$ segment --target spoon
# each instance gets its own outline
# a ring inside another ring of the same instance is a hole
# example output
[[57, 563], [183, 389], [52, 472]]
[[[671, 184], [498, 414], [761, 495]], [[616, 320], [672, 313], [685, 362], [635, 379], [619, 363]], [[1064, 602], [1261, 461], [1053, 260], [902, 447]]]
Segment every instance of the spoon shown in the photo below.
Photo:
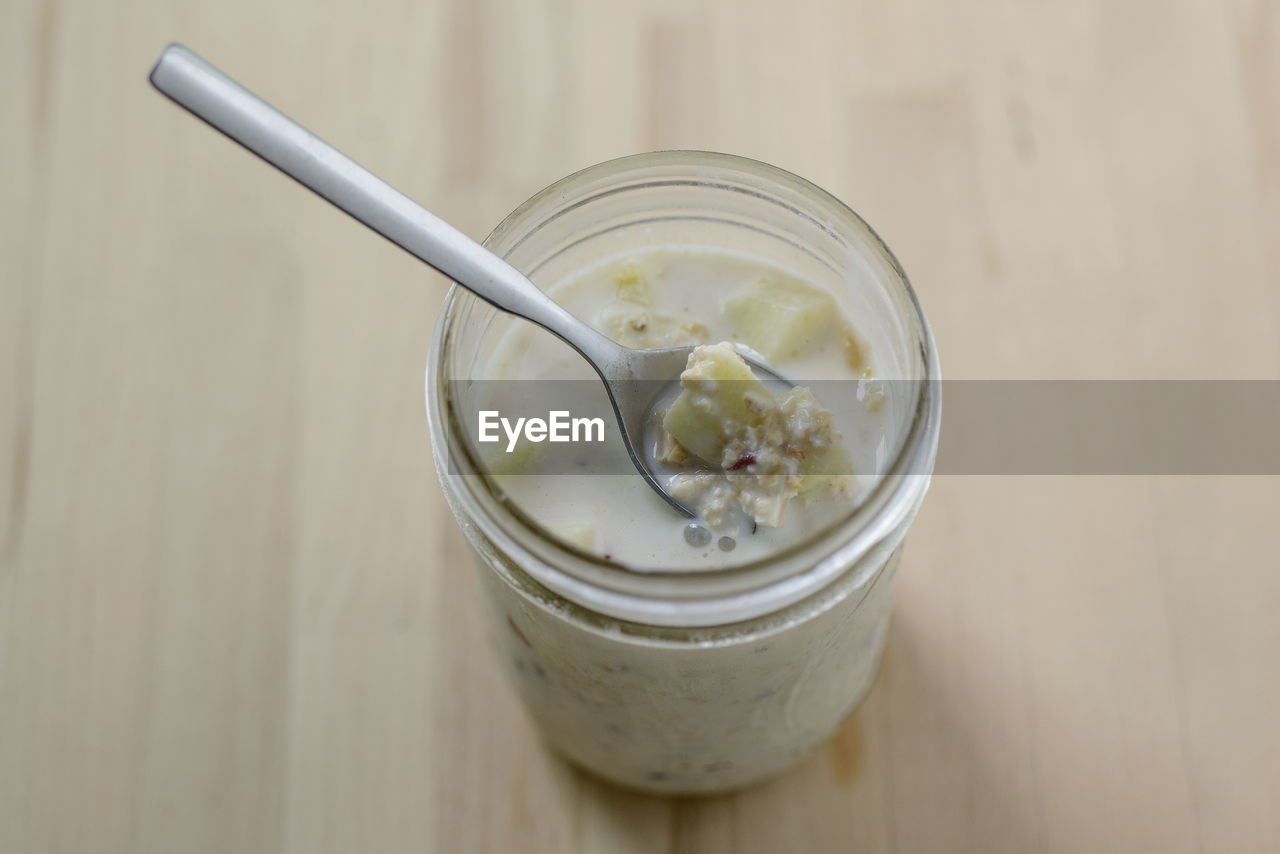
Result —
[[[684, 370], [693, 347], [641, 350], [623, 347], [566, 311], [511, 265], [420, 206], [241, 86], [180, 44], [168, 45], [149, 75], [154, 87], [179, 105], [375, 231], [499, 309], [538, 324], [564, 340], [589, 362], [604, 383], [629, 457], [646, 482], [677, 511], [690, 518], [696, 515], [692, 508], [670, 495], [654, 475], [654, 464], [644, 452], [644, 425], [654, 417], [654, 404], [669, 397], [665, 392]], [[766, 367], [751, 349], [735, 345], [749, 364], [767, 380], [787, 382]]]

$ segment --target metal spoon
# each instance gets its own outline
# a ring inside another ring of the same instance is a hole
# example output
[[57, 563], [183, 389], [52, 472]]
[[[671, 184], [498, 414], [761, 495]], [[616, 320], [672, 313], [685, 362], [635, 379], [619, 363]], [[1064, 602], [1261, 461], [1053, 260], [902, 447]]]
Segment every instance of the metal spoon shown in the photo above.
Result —
[[[149, 75], [153, 86], [176, 103], [361, 222], [496, 307], [540, 325], [568, 343], [590, 363], [605, 384], [628, 455], [645, 481], [679, 512], [689, 517], [697, 514], [669, 494], [653, 475], [653, 464], [642, 450], [645, 425], [655, 402], [664, 398], [665, 384], [654, 380], [676, 381], [686, 364], [693, 347], [641, 350], [621, 346], [566, 311], [511, 265], [417, 204], [239, 85], [182, 45], [168, 45]], [[738, 346], [743, 356], [766, 379], [781, 380], [748, 349]]]

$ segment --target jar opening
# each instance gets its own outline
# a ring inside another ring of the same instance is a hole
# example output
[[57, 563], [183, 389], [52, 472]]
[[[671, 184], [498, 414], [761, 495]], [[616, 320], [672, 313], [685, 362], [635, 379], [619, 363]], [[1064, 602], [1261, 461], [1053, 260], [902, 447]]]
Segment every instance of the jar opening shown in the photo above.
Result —
[[[597, 246], [620, 234], [632, 241], [658, 223], [710, 229], [722, 240], [768, 241], [797, 265], [824, 267], [836, 273], [853, 263], [869, 270], [882, 289], [886, 335], [897, 336], [899, 363], [895, 369], [915, 393], [903, 406], [904, 424], [885, 470], [859, 504], [812, 539], [783, 547], [764, 558], [717, 569], [675, 569], [621, 565], [587, 553], [550, 534], [494, 483], [465, 434], [458, 400], [447, 392], [453, 380], [483, 359], [484, 331], [497, 312], [457, 285], [449, 291], [433, 340], [427, 378], [427, 400], [437, 467], [455, 513], [472, 521], [469, 537], [481, 535], [547, 588], [578, 603], [620, 618], [663, 625], [710, 625], [778, 609], [819, 589], [878, 546], [901, 537], [924, 496], [936, 451], [940, 413], [939, 373], [933, 339], [918, 300], [898, 262], [870, 227], [842, 202], [797, 176], [756, 161], [723, 154], [673, 151], [630, 156], [593, 166], [560, 180], [525, 202], [497, 226], [484, 244], [545, 287], [572, 271], [588, 245]], [[721, 209], [698, 209], [692, 204], [720, 203], [729, 198], [737, 200]], [[635, 199], [644, 194], [659, 201], [637, 209]]]

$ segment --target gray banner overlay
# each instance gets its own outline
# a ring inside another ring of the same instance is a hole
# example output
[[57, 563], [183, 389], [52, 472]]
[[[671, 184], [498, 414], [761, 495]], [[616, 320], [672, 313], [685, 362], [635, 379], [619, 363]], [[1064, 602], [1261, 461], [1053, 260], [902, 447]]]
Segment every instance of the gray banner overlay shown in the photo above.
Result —
[[[955, 380], [935, 384], [943, 399], [941, 438], [935, 474], [1144, 475], [1280, 475], [1280, 381], [1087, 381]], [[551, 411], [567, 412], [570, 419], [601, 419], [604, 423], [604, 443], [584, 441], [587, 424], [579, 424], [578, 441], [529, 443], [523, 432], [516, 451], [507, 455], [508, 434], [492, 414], [486, 419], [497, 442], [476, 444], [483, 458], [504, 474], [624, 474], [632, 471], [621, 447], [612, 411], [599, 382], [579, 380], [527, 380], [523, 381], [454, 381], [449, 391], [468, 423], [475, 443], [480, 411], [497, 412], [512, 428], [521, 417], [548, 420]], [[867, 439], [886, 435], [881, 455], [852, 448], [856, 474], [873, 474], [896, 448], [920, 389], [911, 382], [796, 381], [810, 388], [823, 405], [840, 413], [840, 423], [860, 425], [864, 450], [877, 443]], [[876, 416], [866, 408], [870, 398], [884, 395]], [[570, 435], [572, 426], [562, 426], [561, 435]]]

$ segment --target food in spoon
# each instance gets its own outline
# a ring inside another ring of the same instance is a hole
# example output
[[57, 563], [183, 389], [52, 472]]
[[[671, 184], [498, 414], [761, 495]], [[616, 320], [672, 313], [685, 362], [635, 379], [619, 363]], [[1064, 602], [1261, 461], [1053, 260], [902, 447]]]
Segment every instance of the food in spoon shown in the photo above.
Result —
[[[728, 341], [696, 347], [680, 380], [683, 390], [664, 416], [661, 428], [672, 440], [662, 444], [686, 451], [720, 469], [719, 479], [702, 473], [677, 475], [668, 485], [673, 495], [682, 501], [695, 503], [702, 515], [714, 529], [726, 527], [734, 502], [754, 522], [774, 528], [782, 524], [788, 503], [804, 490], [831, 484], [830, 477], [852, 475], [851, 466], [830, 412], [822, 407], [808, 388], [794, 387], [777, 396], [769, 390]], [[664, 462], [688, 462], [669, 453]]]

